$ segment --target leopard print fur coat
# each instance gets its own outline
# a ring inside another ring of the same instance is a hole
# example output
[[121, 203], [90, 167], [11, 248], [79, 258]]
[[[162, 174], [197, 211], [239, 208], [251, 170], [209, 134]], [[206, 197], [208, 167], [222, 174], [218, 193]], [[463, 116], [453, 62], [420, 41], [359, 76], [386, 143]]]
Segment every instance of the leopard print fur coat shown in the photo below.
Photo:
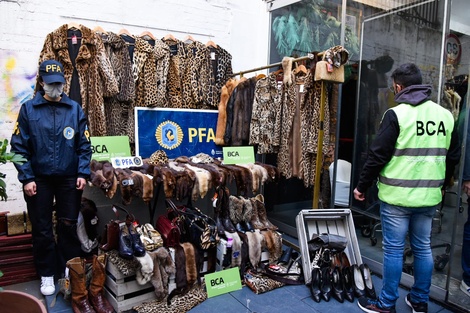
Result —
[[232, 64], [232, 55], [226, 50], [219, 46], [215, 48], [211, 46], [207, 48], [209, 48], [210, 54], [210, 64], [209, 68], [210, 82], [204, 95], [204, 101], [206, 106], [211, 107], [215, 107], [219, 104], [220, 98], [221, 89], [227, 81], [233, 75]]
[[[69, 94], [72, 83], [72, 77], [75, 69], [78, 74], [80, 88], [81, 104], [84, 111], [88, 118], [88, 122], [91, 136], [103, 136], [107, 134], [104, 104], [104, 97], [110, 97], [115, 95], [119, 92], [116, 78], [110, 62], [107, 55], [101, 38], [90, 29], [82, 25], [78, 26], [81, 33], [81, 38], [78, 44], [80, 45], [76, 59], [72, 61], [68, 50], [69, 46], [67, 35], [68, 25], [64, 24], [57, 29], [47, 35], [41, 52], [39, 58], [39, 64], [48, 59], [54, 59], [62, 63], [66, 82], [64, 88], [64, 93]], [[41, 89], [37, 83], [36, 90]]]
[[129, 54], [129, 50], [124, 40], [118, 35], [111, 32], [105, 33], [98, 33], [102, 38], [107, 54], [110, 61], [118, 83], [119, 89], [119, 93], [113, 97], [105, 98], [105, 110], [107, 126], [107, 136], [126, 136], [128, 128], [127, 123], [129, 119], [128, 113], [135, 96], [135, 86], [132, 74], [132, 63]]
[[257, 153], [261, 154], [272, 153], [277, 153], [280, 147], [274, 142], [274, 138], [276, 115], [280, 111], [282, 103], [282, 91], [278, 86], [278, 75], [274, 73], [258, 80], [255, 89], [255, 95], [253, 105], [250, 128], [250, 135], [249, 144], [258, 146]]
[[128, 130], [127, 132], [131, 143], [133, 143], [135, 138], [134, 117], [134, 107], [165, 107], [167, 102], [166, 93], [170, 54], [169, 47], [159, 39], [155, 40], [155, 47], [145, 40], [136, 36], [135, 39], [135, 47], [133, 59], [133, 74], [135, 85], [135, 100], [129, 108]]

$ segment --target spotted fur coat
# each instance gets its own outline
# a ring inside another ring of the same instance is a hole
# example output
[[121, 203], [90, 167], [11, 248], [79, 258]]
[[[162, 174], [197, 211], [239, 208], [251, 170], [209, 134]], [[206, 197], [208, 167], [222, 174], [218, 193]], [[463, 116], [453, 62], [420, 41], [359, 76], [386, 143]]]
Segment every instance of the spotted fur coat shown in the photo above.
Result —
[[[81, 39], [79, 51], [76, 59], [72, 61], [68, 49], [68, 44], [67, 35], [68, 25], [64, 24], [57, 29], [47, 35], [41, 52], [39, 58], [39, 64], [48, 59], [54, 59], [62, 63], [64, 67], [64, 74], [66, 82], [64, 88], [64, 93], [69, 94], [71, 86], [73, 72], [76, 68], [78, 74], [82, 107], [88, 118], [89, 129], [92, 136], [103, 136], [107, 134], [104, 104], [104, 97], [110, 97], [115, 95], [119, 92], [116, 78], [110, 62], [106, 54], [102, 39], [90, 29], [82, 25], [78, 26], [81, 32]], [[36, 85], [36, 91], [40, 87]]]
[[129, 109], [128, 135], [131, 142], [134, 142], [135, 133], [134, 122], [134, 107], [165, 107], [167, 102], [166, 93], [167, 79], [169, 67], [169, 58], [170, 56], [169, 47], [159, 39], [155, 40], [155, 47], [145, 40], [139, 37], [135, 37], [135, 47], [133, 59], [133, 74], [135, 85], [135, 100], [133, 104]]
[[124, 40], [118, 35], [109, 31], [107, 33], [99, 34], [102, 39], [119, 87], [119, 93], [113, 97], [105, 98], [105, 110], [107, 125], [107, 136], [120, 136], [127, 135], [129, 116], [128, 117], [129, 108], [134, 100], [135, 94], [135, 86], [132, 74], [132, 63], [129, 54], [129, 50]]

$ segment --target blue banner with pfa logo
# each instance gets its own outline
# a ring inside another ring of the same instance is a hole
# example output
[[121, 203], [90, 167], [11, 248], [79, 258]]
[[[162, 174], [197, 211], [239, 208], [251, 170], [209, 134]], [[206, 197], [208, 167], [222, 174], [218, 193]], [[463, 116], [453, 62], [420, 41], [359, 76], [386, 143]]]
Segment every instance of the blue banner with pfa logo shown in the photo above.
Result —
[[217, 122], [218, 112], [209, 110], [173, 109], [155, 108], [135, 108], [136, 155], [147, 158], [153, 153], [158, 150], [164, 150], [169, 158], [175, 158], [181, 156], [186, 156], [190, 157], [199, 153], [204, 153], [214, 157], [223, 157], [222, 148], [218, 146], [214, 143]]

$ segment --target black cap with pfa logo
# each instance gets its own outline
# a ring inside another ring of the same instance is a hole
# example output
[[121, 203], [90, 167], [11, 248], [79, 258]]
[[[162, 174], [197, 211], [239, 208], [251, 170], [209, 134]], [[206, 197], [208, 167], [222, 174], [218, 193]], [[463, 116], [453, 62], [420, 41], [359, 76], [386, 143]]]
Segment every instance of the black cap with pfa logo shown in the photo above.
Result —
[[63, 67], [61, 63], [55, 60], [47, 60], [42, 63], [41, 64], [39, 68], [39, 75], [46, 84], [59, 83], [65, 83], [64, 75], [63, 71]]

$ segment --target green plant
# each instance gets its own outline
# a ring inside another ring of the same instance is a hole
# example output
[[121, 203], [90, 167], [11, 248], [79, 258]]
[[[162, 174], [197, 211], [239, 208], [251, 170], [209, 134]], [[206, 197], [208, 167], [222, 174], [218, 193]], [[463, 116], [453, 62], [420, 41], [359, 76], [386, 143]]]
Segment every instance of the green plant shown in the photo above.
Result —
[[[8, 141], [9, 140], [5, 139], [2, 142], [0, 139], [0, 165], [5, 163], [10, 162], [18, 164], [22, 164], [27, 160], [21, 156], [11, 152], [7, 152]], [[7, 198], [6, 187], [6, 183], [4, 179], [7, 175], [1, 172], [0, 173], [0, 201], [6, 201], [8, 197]]]

